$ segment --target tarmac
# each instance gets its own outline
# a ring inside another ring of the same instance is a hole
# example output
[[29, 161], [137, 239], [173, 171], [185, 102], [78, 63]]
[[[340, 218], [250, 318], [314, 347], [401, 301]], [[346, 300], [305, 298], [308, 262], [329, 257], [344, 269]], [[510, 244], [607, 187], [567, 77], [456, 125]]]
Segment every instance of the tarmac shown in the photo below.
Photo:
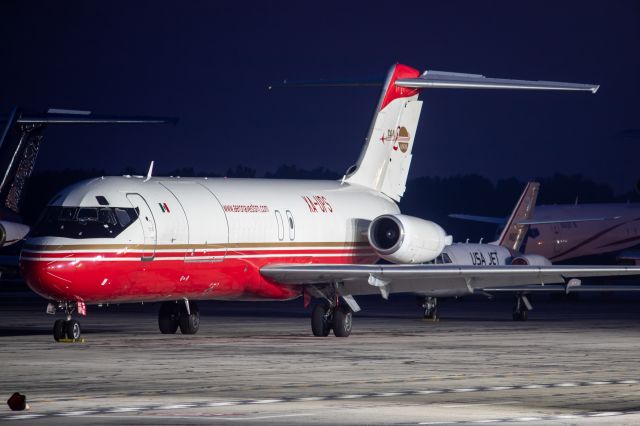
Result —
[[28, 293], [0, 293], [0, 396], [9, 397], [15, 390], [26, 395], [31, 410], [13, 413], [6, 405], [0, 407], [0, 421], [15, 424], [518, 424], [640, 424], [640, 297], [625, 295], [597, 295], [571, 300], [537, 296], [528, 322], [511, 321], [511, 299], [472, 298], [441, 301], [439, 322], [424, 321], [413, 297], [393, 295], [388, 302], [374, 296], [357, 299], [364, 311], [355, 315], [352, 336], [345, 338], [311, 336], [309, 314], [300, 300], [289, 302], [201, 302], [201, 325], [197, 335], [160, 335], [157, 326], [157, 305], [88, 306], [87, 318], [80, 318], [86, 343], [56, 343], [50, 334], [54, 318], [45, 314], [46, 302]]

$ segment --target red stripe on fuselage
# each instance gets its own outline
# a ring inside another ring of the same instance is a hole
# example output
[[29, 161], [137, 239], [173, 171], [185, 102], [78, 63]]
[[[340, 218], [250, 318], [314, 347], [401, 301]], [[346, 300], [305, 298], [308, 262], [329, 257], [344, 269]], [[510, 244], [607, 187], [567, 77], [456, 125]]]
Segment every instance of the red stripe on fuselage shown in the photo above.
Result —
[[[119, 255], [125, 261], [99, 261], [105, 258], [87, 259], [87, 253], [76, 251], [65, 253], [53, 253], [45, 251], [23, 252], [20, 264], [24, 276], [29, 286], [36, 292], [47, 299], [60, 300], [80, 300], [86, 303], [116, 303], [183, 299], [256, 300], [262, 299], [283, 300], [298, 297], [301, 293], [301, 287], [279, 284], [262, 276], [259, 271], [266, 264], [318, 263], [347, 264], [375, 263], [378, 259], [373, 252], [350, 248], [342, 249], [285, 250], [253, 250], [239, 253], [259, 253], [262, 257], [240, 258], [226, 258], [222, 261], [207, 261], [161, 260], [160, 252], [155, 254], [158, 260], [142, 261], [140, 252], [112, 253], [91, 253], [98, 256]], [[172, 253], [182, 257], [186, 255], [183, 251]]]

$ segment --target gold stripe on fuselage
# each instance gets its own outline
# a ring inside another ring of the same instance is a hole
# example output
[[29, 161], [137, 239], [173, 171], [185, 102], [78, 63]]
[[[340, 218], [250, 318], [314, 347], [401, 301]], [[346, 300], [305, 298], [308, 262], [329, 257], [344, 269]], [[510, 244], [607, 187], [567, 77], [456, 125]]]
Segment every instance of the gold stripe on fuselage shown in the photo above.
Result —
[[84, 245], [80, 244], [57, 244], [47, 245], [25, 244], [22, 250], [33, 251], [55, 251], [88, 250], [94, 251], [103, 250], [177, 250], [202, 249], [223, 249], [246, 248], [312, 248], [327, 247], [338, 248], [369, 247], [368, 241], [358, 241], [356, 242], [267, 242], [260, 243], [256, 242], [242, 243], [214, 244], [160, 244], [156, 245], [134, 244], [88, 244]]

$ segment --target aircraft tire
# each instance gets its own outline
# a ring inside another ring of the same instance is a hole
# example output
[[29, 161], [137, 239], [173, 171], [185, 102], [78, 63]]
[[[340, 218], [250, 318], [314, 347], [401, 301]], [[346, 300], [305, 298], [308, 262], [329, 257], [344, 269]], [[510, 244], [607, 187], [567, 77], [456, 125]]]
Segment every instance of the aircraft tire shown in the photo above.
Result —
[[326, 302], [321, 302], [316, 304], [312, 312], [311, 318], [312, 332], [314, 336], [319, 337], [324, 337], [328, 336], [331, 328], [331, 324], [325, 317], [329, 307]]
[[335, 311], [333, 317], [333, 332], [336, 337], [347, 337], [350, 335], [352, 328], [352, 317], [353, 315], [351, 309], [346, 305], [340, 305]]
[[424, 317], [424, 319], [428, 320], [437, 321], [439, 320], [439, 314], [438, 309], [437, 307], [430, 310], [425, 310]]
[[66, 331], [65, 322], [63, 319], [59, 319], [54, 322], [53, 331], [53, 336], [55, 341], [60, 341], [60, 340], [65, 338], [66, 336]]
[[179, 326], [179, 319], [180, 313], [178, 304], [175, 302], [163, 302], [160, 308], [159, 312], [158, 321], [160, 332], [163, 334], [175, 334]]
[[514, 321], [526, 321], [528, 318], [528, 311], [526, 310], [521, 310], [523, 311], [518, 311], [514, 312], [512, 317]]
[[73, 319], [72, 319], [68, 321], [65, 321], [65, 325], [66, 337], [69, 339], [79, 339], [81, 335], [81, 331], [80, 324], [77, 320]]
[[179, 324], [180, 330], [182, 334], [196, 334], [199, 329], [199, 310], [197, 304], [194, 302], [190, 302], [190, 314], [188, 314], [184, 305], [181, 310], [179, 318]]

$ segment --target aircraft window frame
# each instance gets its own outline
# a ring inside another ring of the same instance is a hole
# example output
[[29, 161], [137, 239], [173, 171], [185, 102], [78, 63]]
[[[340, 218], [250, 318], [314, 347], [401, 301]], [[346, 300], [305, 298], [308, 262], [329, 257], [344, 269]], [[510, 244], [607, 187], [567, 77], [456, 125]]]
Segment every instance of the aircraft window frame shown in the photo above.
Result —
[[289, 226], [289, 238], [291, 241], [295, 240], [295, 222], [292, 214], [290, 210], [286, 210], [287, 221]]
[[95, 196], [95, 197], [99, 205], [100, 204], [102, 206], [108, 206], [109, 204], [109, 203], [105, 196], [101, 195], [100, 195]]
[[[31, 237], [60, 237], [77, 239], [96, 238], [115, 238], [139, 218], [139, 210], [131, 207], [79, 207], [57, 206], [48, 206], [42, 214], [31, 233]], [[116, 208], [120, 211], [120, 218], [116, 214]], [[129, 220], [126, 222], [123, 214], [126, 214]], [[95, 210], [95, 217], [90, 213]]]

